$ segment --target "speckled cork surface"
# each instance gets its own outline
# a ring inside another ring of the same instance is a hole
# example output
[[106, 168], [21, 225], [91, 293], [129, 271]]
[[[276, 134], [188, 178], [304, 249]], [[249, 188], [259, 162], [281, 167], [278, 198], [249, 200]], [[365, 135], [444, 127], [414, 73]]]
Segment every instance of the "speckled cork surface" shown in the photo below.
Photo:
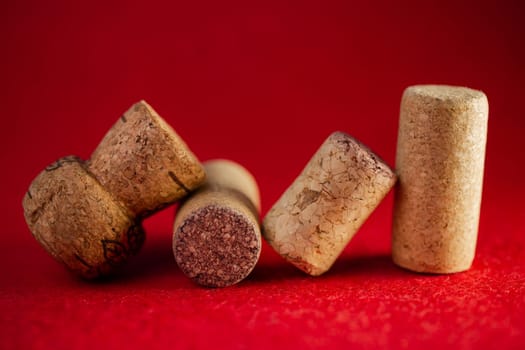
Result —
[[145, 216], [183, 197], [195, 189], [204, 181], [205, 173], [200, 163], [184, 142], [168, 124], [144, 101], [140, 101], [131, 107], [109, 131], [94, 152], [88, 164], [90, 170], [107, 190], [120, 200], [136, 215]]
[[144, 241], [144, 233], [140, 225], [135, 223], [133, 215], [115, 200], [86, 169], [82, 161], [75, 157], [65, 157], [52, 164], [39, 174], [30, 187], [23, 200], [25, 218], [33, 235], [50, 254], [70, 269], [88, 278], [106, 274], [126, 260], [128, 256], [136, 254]]
[[260, 201], [258, 188], [254, 178], [249, 172], [238, 164], [225, 160], [215, 160], [204, 163], [207, 174], [207, 182], [200, 190], [185, 201], [178, 210], [174, 224], [173, 249], [176, 262], [184, 274], [200, 285], [211, 287], [225, 287], [240, 282], [252, 271], [259, 258], [261, 249], [261, 236], [259, 220]]
[[140, 101], [131, 107], [109, 131], [93, 154], [92, 158], [85, 162], [74, 156], [62, 158], [45, 169], [32, 183], [23, 200], [24, 214], [28, 225], [33, 235], [50, 254], [74, 272], [85, 278], [92, 278], [110, 273], [130, 256], [137, 253], [144, 240], [144, 233], [140, 223], [142, 218], [170, 204], [188, 194], [206, 180], [203, 167], [180, 138], [146, 102]]
[[413, 271], [433, 273], [452, 273], [469, 269], [475, 256], [482, 188], [488, 116], [488, 101], [484, 93], [469, 88], [438, 85], [421, 85], [407, 88], [402, 96], [396, 163], [399, 182], [396, 188], [392, 246], [393, 261], [397, 264]]
[[312, 158], [298, 177], [269, 211], [263, 222], [263, 235], [271, 246], [286, 259], [305, 272], [311, 275], [320, 275], [328, 270], [360, 227], [396, 182], [396, 175], [386, 164], [369, 149], [345, 133], [335, 132], [329, 136]]

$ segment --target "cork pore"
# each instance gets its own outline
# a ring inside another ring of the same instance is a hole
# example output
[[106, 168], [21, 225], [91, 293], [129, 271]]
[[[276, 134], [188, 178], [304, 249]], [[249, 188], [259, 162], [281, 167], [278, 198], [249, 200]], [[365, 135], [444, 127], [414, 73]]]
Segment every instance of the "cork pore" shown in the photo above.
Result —
[[331, 135], [314, 155], [300, 175], [273, 206], [263, 221], [263, 234], [267, 241], [279, 254], [302, 270], [311, 275], [320, 275], [330, 268], [355, 233], [396, 182], [396, 176], [388, 166], [369, 149], [348, 135], [337, 131]]
[[89, 162], [90, 171], [94, 174], [104, 187], [120, 200], [137, 216], [145, 216], [181, 198], [199, 186], [205, 179], [204, 169], [197, 159], [184, 142], [166, 122], [145, 102], [141, 101], [130, 108], [109, 131], [105, 136], [93, 154]]
[[144, 240], [144, 233], [140, 225], [135, 225], [132, 215], [113, 198], [86, 169], [82, 161], [74, 157], [65, 157], [47, 167], [32, 183], [23, 200], [24, 213], [28, 226], [39, 243], [56, 259], [66, 265], [69, 269], [86, 278], [91, 278], [109, 273], [129, 256], [138, 252]]
[[392, 246], [393, 259], [396, 264], [417, 272], [440, 273], [460, 272], [470, 268], [475, 254], [482, 188], [488, 113], [488, 100], [482, 92], [462, 87], [426, 85], [407, 88], [402, 98], [396, 164], [399, 180], [395, 195]]

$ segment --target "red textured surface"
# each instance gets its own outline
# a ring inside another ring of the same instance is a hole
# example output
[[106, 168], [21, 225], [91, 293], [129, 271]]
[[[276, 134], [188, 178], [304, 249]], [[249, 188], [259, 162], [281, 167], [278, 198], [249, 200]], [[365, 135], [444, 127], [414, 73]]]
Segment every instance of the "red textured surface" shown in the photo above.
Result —
[[[176, 2], [167, 3], [124, 1], [100, 2], [7, 0], [0, 5], [0, 92], [2, 126], [0, 183], [3, 224], [0, 245], [0, 349], [187, 348], [445, 348], [525, 348], [525, 292], [524, 149], [525, 12], [521, 2], [422, 1], [352, 4], [348, 1]], [[318, 278], [309, 278], [279, 258], [266, 244], [255, 272], [238, 286], [222, 289], [204, 289], [193, 284], [178, 270], [171, 253], [172, 207], [145, 222], [149, 236], [141, 254], [128, 264], [119, 279], [90, 284], [75, 278], [54, 262], [32, 238], [22, 217], [21, 199], [31, 180], [45, 166], [60, 156], [71, 154], [88, 157], [107, 130], [130, 105], [143, 97], [173, 126], [202, 160], [218, 157], [232, 158], [250, 168], [260, 183], [264, 214], [299, 172], [322, 141], [334, 130], [343, 130], [362, 140], [393, 166], [400, 95], [406, 86], [417, 83], [443, 83], [464, 85], [485, 91], [491, 102], [486, 175], [477, 255], [471, 271], [450, 276], [430, 276], [411, 273], [395, 267], [390, 260], [391, 195], [373, 214], [329, 273]]]

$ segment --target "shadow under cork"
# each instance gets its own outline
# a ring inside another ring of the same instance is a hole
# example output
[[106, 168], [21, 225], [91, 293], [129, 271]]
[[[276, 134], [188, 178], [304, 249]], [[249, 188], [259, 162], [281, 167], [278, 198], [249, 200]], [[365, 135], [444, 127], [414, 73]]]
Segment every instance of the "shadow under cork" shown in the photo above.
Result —
[[330, 277], [359, 276], [369, 276], [389, 278], [400, 278], [414, 274], [398, 266], [393, 262], [390, 254], [380, 254], [378, 255], [362, 255], [358, 256], [352, 255], [343, 255], [336, 261], [330, 270], [326, 272], [323, 276]]
[[86, 281], [86, 283], [102, 286], [137, 286], [153, 288], [181, 289], [179, 288], [191, 287], [187, 280], [178, 267], [174, 258], [171, 246], [171, 238], [168, 234], [166, 237], [147, 237], [144, 245], [137, 255], [129, 257], [125, 264], [116, 269], [113, 274], [92, 280]]
[[317, 280], [342, 279], [346, 278], [350, 279], [360, 277], [390, 279], [406, 278], [412, 276], [420, 276], [420, 274], [411, 272], [395, 265], [389, 254], [380, 254], [378, 255], [365, 255], [361, 256], [345, 255], [339, 257], [330, 270], [319, 276], [311, 276], [305, 273], [283, 259], [279, 260], [274, 260], [258, 264], [252, 273], [246, 280], [247, 283], [273, 283], [288, 280]]

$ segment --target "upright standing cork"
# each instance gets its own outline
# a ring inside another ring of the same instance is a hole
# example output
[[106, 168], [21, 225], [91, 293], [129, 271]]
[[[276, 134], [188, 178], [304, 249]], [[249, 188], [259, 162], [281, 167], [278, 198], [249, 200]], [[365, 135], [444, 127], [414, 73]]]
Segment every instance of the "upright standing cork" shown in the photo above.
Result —
[[176, 261], [183, 272], [195, 282], [204, 286], [213, 287], [224, 287], [237, 283], [243, 279], [251, 272], [259, 258], [261, 247], [261, 236], [259, 222], [260, 201], [258, 188], [254, 178], [248, 171], [238, 164], [227, 160], [213, 160], [205, 163], [207, 178], [206, 184], [195, 194], [182, 204], [177, 213], [174, 225], [173, 250]]
[[176, 133], [168, 126], [146, 102], [141, 101], [130, 108], [112, 128], [104, 138], [90, 160], [86, 162], [75, 156], [65, 157], [50, 165], [35, 178], [23, 199], [24, 215], [32, 234], [51, 255], [74, 272], [86, 278], [91, 278], [110, 273], [140, 249], [144, 240], [144, 232], [141, 225], [142, 218], [184, 196], [204, 181], [204, 170], [199, 162]]
[[343, 132], [335, 132], [325, 141], [306, 166], [300, 175], [273, 206], [263, 221], [263, 235], [274, 249], [287, 260], [310, 275], [320, 275], [329, 269], [362, 224], [394, 185], [396, 177], [392, 170], [368, 148]]
[[399, 178], [399, 185], [396, 190], [393, 229], [392, 253], [394, 262], [403, 267], [417, 272], [438, 273], [453, 273], [469, 269], [474, 259], [479, 219], [488, 117], [488, 100], [482, 92], [462, 87], [423, 85], [409, 87], [404, 92], [401, 105], [396, 165]]

